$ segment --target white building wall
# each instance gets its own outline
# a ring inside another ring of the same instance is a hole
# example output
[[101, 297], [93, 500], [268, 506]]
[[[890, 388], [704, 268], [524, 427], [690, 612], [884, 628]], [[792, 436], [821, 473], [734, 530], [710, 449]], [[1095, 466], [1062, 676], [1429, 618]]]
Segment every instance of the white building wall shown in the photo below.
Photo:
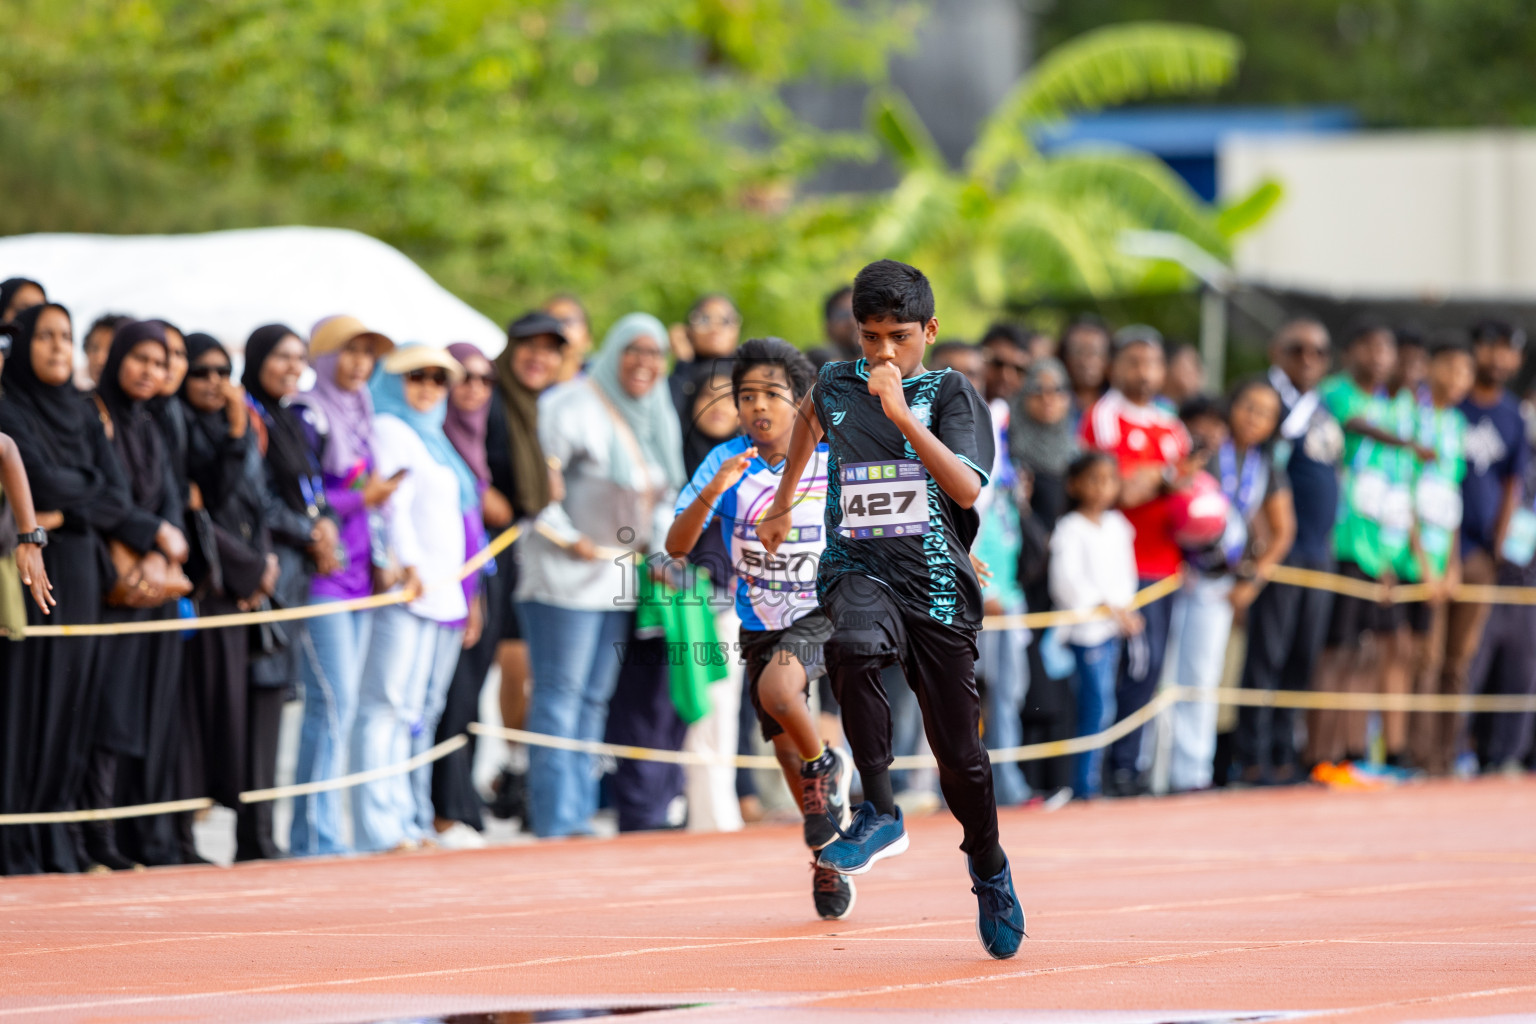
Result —
[[1465, 132], [1380, 132], [1319, 136], [1232, 136], [1222, 142], [1219, 155], [1219, 184], [1222, 197], [1242, 196], [1267, 177], [1282, 183], [1286, 197], [1263, 225], [1240, 240], [1235, 261], [1241, 277], [1257, 282], [1342, 295], [1439, 298], [1454, 297], [1536, 298], [1536, 132], [1469, 131]]

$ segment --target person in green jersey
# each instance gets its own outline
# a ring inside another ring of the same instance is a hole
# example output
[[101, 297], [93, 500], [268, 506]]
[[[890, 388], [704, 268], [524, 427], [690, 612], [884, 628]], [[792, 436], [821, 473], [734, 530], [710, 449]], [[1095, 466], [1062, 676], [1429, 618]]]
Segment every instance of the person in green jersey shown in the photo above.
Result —
[[[1471, 390], [1475, 369], [1470, 344], [1456, 336], [1435, 340], [1429, 361], [1428, 402], [1419, 404], [1416, 443], [1434, 450], [1436, 458], [1420, 463], [1414, 486], [1415, 527], [1410, 555], [1400, 563], [1399, 576], [1406, 582], [1430, 582], [1435, 588], [1430, 600], [1407, 605], [1407, 624], [1411, 637], [1407, 676], [1415, 693], [1438, 694], [1448, 599], [1461, 579], [1459, 534], [1462, 516], [1461, 484], [1466, 473], [1465, 442], [1467, 422], [1457, 407]], [[1389, 763], [1402, 768], [1409, 759], [1420, 770], [1433, 759], [1440, 734], [1435, 714], [1393, 712], [1382, 716]]]
[[[1350, 331], [1344, 353], [1345, 371], [1324, 381], [1319, 389], [1325, 406], [1344, 428], [1345, 440], [1339, 516], [1333, 536], [1340, 575], [1368, 583], [1396, 583], [1395, 562], [1409, 548], [1412, 525], [1411, 460], [1432, 458], [1434, 453], [1416, 444], [1412, 435], [1412, 405], [1400, 402], [1384, 391], [1396, 367], [1396, 341], [1392, 329], [1377, 323], [1364, 323]], [[1315, 688], [1325, 692], [1375, 692], [1380, 689], [1383, 661], [1377, 634], [1397, 631], [1394, 608], [1352, 595], [1337, 596], [1326, 646], [1319, 663]], [[1317, 778], [1329, 782], [1339, 762], [1359, 759], [1365, 752], [1365, 714], [1321, 711], [1309, 715], [1309, 753]]]

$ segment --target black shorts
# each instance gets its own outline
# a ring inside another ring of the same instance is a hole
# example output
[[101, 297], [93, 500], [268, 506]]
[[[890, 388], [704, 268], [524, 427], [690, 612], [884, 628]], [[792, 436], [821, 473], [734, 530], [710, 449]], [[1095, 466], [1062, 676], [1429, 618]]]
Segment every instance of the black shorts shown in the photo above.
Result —
[[823, 646], [832, 633], [832, 623], [820, 609], [809, 613], [785, 629], [773, 631], [740, 630], [740, 655], [744, 661], [750, 699], [758, 720], [764, 741], [770, 741], [784, 731], [781, 725], [763, 709], [758, 691], [759, 678], [773, 658], [794, 655], [806, 669], [809, 683], [826, 677]]
[[[1332, 648], [1357, 646], [1363, 636], [1369, 633], [1396, 633], [1407, 620], [1404, 604], [1384, 605], [1377, 601], [1351, 595], [1337, 594], [1334, 599], [1326, 646]], [[1352, 580], [1374, 583], [1381, 582], [1364, 572], [1356, 562], [1340, 561], [1337, 568], [1338, 574]]]
[[1425, 635], [1430, 632], [1433, 613], [1433, 609], [1431, 603], [1427, 601], [1417, 601], [1396, 606], [1402, 610], [1403, 619], [1413, 634], [1418, 635]]
[[514, 597], [518, 582], [519, 568], [518, 545], [514, 543], [495, 558], [496, 574], [488, 581], [487, 604], [487, 629], [496, 629], [499, 641], [519, 641], [523, 639], [521, 627], [515, 604]]

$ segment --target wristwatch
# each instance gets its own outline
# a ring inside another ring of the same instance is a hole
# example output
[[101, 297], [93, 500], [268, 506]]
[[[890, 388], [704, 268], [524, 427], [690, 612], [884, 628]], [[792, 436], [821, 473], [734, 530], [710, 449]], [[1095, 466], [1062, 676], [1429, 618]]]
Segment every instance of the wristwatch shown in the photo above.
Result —
[[40, 527], [29, 533], [21, 533], [17, 535], [17, 544], [34, 544], [41, 548], [45, 548], [48, 544], [48, 534], [46, 530]]

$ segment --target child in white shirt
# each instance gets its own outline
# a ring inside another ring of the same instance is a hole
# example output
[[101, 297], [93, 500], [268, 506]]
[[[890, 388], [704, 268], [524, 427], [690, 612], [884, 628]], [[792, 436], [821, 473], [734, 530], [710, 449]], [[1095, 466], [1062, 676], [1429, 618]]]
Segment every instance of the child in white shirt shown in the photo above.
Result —
[[[1067, 469], [1066, 486], [1072, 510], [1058, 521], [1051, 540], [1050, 591], [1058, 611], [1089, 611], [1107, 606], [1111, 616], [1069, 626], [1063, 631], [1077, 662], [1078, 735], [1092, 735], [1110, 727], [1116, 716], [1115, 688], [1123, 639], [1141, 633], [1142, 617], [1131, 607], [1138, 585], [1132, 526], [1116, 508], [1121, 480], [1113, 457], [1103, 452], [1089, 452], [1076, 459]], [[1099, 794], [1104, 751], [1100, 749], [1080, 755], [1074, 767], [1074, 791], [1083, 798]]]

